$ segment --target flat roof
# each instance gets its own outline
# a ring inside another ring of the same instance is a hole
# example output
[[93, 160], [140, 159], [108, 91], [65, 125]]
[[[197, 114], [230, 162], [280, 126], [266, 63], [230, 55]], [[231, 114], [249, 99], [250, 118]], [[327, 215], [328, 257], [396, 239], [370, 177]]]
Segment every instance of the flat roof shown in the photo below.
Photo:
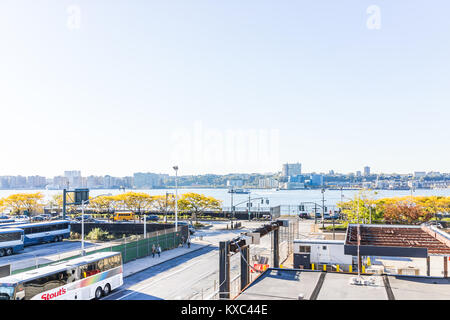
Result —
[[370, 285], [357, 285], [351, 284], [351, 279], [357, 277], [357, 274], [315, 271], [309, 270], [269, 268], [235, 298], [237, 300], [298, 300], [300, 295], [306, 300], [316, 299], [321, 300], [388, 300], [390, 296], [397, 300], [408, 299], [427, 300], [450, 299], [450, 278], [438, 278], [430, 277], [365, 275], [361, 277], [365, 280], [374, 280]]
[[0, 228], [0, 233], [6, 233], [19, 232], [23, 232], [24, 230], [20, 228], [15, 228], [11, 227], [13, 228]]
[[[367, 246], [393, 247], [414, 248], [426, 248], [429, 254], [450, 255], [450, 239], [446, 239], [445, 235], [437, 232], [433, 229], [426, 226], [392, 225], [374, 225], [360, 224], [360, 246]], [[358, 225], [354, 224], [350, 224], [347, 229], [345, 245], [357, 246], [357, 231]]]
[[299, 294], [303, 295], [305, 299], [309, 299], [320, 277], [320, 272], [295, 270], [291, 271], [287, 271], [287, 269], [274, 269], [270, 268], [257, 278], [236, 300], [298, 300]]
[[400, 276], [389, 276], [389, 280], [392, 292], [398, 300], [423, 300], [425, 296], [432, 296], [434, 300], [450, 300], [450, 283], [448, 278], [430, 278], [422, 277]]
[[333, 244], [342, 245], [346, 242], [343, 240], [334, 240], [316, 239], [294, 239], [294, 243], [299, 243], [318, 244]]

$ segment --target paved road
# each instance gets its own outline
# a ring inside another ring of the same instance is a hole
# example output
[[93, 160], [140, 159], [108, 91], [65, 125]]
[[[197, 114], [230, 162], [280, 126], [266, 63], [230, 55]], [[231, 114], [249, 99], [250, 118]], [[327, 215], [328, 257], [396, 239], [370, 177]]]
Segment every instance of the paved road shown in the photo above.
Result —
[[[27, 247], [19, 253], [9, 256], [5, 256], [0, 258], [0, 265], [7, 264], [11, 264], [13, 270], [29, 267], [35, 265], [37, 259], [37, 263], [41, 264], [53, 261], [58, 259], [58, 255], [63, 253], [72, 251], [81, 250], [81, 241], [64, 241], [62, 242], [50, 243], [35, 245]], [[85, 249], [90, 248], [98, 245], [93, 243], [85, 242]]]
[[[210, 299], [211, 297], [218, 288], [219, 252], [218, 247], [219, 241], [223, 241], [231, 239], [242, 232], [246, 231], [249, 229], [237, 230], [223, 230], [223, 223], [216, 223], [211, 229], [197, 232], [196, 236], [203, 235], [203, 241], [207, 241], [212, 244], [208, 247], [204, 248], [197, 251], [177, 258], [135, 274], [124, 279], [124, 285], [104, 300], [147, 300], [162, 299], [177, 300]], [[261, 238], [261, 245], [255, 246], [254, 245], [250, 255], [270, 255], [270, 236]], [[230, 258], [231, 280], [240, 274], [240, 256], [236, 254]], [[300, 232], [305, 233], [309, 230], [308, 222], [302, 222], [300, 228]], [[264, 223], [248, 222], [244, 226], [252, 228], [259, 226]]]

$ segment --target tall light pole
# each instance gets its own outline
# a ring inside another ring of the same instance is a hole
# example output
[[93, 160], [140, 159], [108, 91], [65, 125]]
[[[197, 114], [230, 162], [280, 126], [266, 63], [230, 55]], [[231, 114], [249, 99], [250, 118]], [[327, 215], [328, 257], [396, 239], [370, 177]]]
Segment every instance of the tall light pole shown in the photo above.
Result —
[[175, 232], [179, 231], [178, 230], [177, 225], [178, 227], [178, 213], [177, 198], [178, 200], [177, 191], [177, 176], [178, 166], [174, 166], [173, 169], [174, 169], [176, 174], [175, 181]]
[[325, 212], [324, 201], [325, 203], [324, 196], [325, 190], [323, 187], [321, 191], [322, 193], [322, 228], [324, 228], [324, 210]]
[[166, 192], [166, 198], [165, 207], [165, 211], [164, 222], [167, 222], [168, 206], [168, 197], [169, 193], [171, 195], [175, 195], [172, 193]]
[[102, 194], [104, 195], [99, 195], [91, 199], [86, 200], [82, 200], [81, 204], [82, 208], [82, 223], [81, 230], [82, 236], [81, 253], [83, 257], [85, 254], [85, 252], [84, 247], [85, 249], [84, 240], [84, 206], [85, 204], [90, 202], [90, 201], [102, 196], [110, 196], [113, 194]]

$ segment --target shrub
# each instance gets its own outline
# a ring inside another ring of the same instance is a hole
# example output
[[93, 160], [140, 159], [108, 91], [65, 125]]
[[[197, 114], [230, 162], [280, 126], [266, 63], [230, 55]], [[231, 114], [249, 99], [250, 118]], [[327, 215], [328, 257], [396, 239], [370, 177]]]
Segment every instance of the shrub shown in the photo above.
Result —
[[106, 240], [111, 239], [111, 237], [107, 231], [104, 231], [99, 228], [93, 228], [86, 237], [86, 239], [91, 240]]
[[76, 240], [81, 239], [81, 234], [79, 233], [74, 232], [70, 232], [70, 239]]
[[192, 225], [196, 228], [200, 228], [205, 227], [205, 225], [201, 223], [197, 222], [199, 223], [195, 223]]

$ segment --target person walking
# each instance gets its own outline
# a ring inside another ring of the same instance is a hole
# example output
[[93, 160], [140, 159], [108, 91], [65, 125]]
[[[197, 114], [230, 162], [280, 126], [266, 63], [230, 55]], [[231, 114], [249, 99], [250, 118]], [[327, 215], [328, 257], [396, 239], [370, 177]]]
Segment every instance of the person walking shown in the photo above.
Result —
[[187, 243], [188, 248], [190, 248], [190, 244], [191, 244], [190, 240], [190, 236], [189, 238], [188, 236]]
[[158, 257], [160, 257], [161, 251], [161, 247], [158, 243], [157, 249]]
[[152, 246], [152, 256], [154, 259], [156, 250], [154, 243]]
[[181, 239], [182, 243], [181, 241], [182, 247], [184, 247], [185, 241], [185, 239], [183, 235]]

